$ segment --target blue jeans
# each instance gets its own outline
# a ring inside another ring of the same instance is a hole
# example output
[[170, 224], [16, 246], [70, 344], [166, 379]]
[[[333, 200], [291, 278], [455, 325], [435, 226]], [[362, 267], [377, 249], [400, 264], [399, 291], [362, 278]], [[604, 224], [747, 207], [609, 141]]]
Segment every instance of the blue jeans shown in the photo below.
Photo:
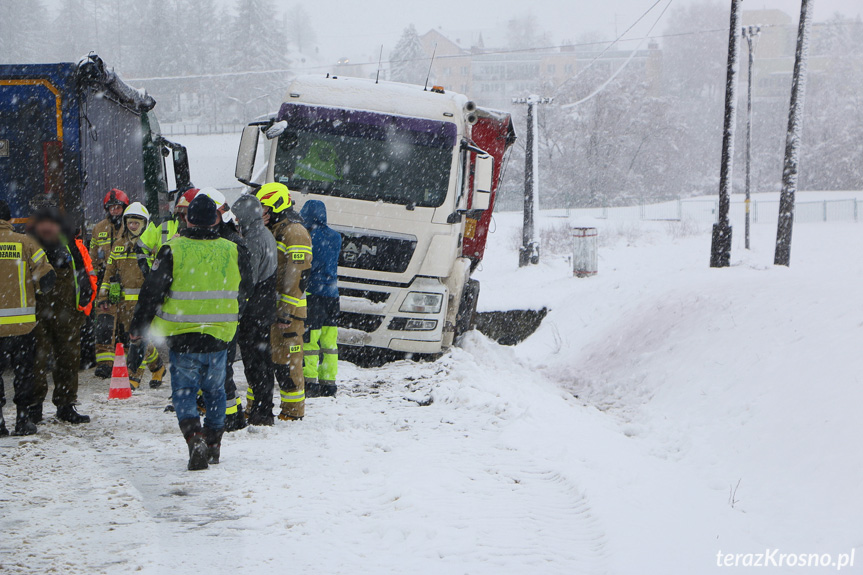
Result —
[[197, 406], [197, 394], [201, 389], [206, 409], [205, 427], [216, 430], [224, 429], [225, 422], [226, 396], [224, 387], [226, 370], [227, 350], [211, 353], [180, 353], [170, 350], [172, 398], [178, 421], [199, 417]]

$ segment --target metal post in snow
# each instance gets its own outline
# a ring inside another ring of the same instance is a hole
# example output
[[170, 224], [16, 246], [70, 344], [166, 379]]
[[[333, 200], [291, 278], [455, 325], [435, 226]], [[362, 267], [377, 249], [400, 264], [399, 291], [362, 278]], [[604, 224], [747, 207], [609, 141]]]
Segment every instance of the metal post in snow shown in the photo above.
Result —
[[538, 135], [538, 104], [549, 104], [553, 102], [553, 98], [542, 98], [538, 96], [532, 95], [526, 98], [513, 98], [513, 103], [527, 104], [527, 129], [525, 163], [524, 216], [523, 223], [523, 243], [519, 253], [519, 267], [539, 263], [540, 245], [539, 235], [536, 228], [536, 212], [538, 208], [539, 170]]
[[748, 48], [748, 82], [747, 105], [746, 162], [745, 189], [745, 249], [750, 249], [750, 213], [751, 191], [752, 122], [753, 114], [752, 102], [753, 84], [754, 52], [755, 40], [760, 36], [761, 30], [760, 25], [743, 27], [743, 37], [747, 40]]
[[789, 266], [796, 194], [799, 174], [799, 153], [807, 72], [807, 63], [809, 47], [809, 33], [811, 22], [813, 0], [801, 0], [801, 11], [797, 39], [786, 142], [785, 154], [778, 220], [774, 264]]
[[718, 219], [713, 228], [710, 263], [710, 267], [729, 267], [730, 261], [732, 230], [729, 219], [730, 195], [732, 184], [732, 174], [737, 102], [736, 98], [737, 80], [739, 65], [739, 25], [742, 0], [732, 0], [731, 6], [727, 72], [722, 157], [720, 176]]

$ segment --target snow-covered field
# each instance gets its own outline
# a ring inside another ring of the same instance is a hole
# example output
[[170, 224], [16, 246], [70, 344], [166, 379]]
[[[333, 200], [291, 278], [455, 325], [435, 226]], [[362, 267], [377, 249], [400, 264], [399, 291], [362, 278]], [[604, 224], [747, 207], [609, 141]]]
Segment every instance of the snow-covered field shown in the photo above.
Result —
[[[34, 438], [0, 440], [0, 573], [426, 573], [695, 574], [717, 570], [717, 553], [849, 553], [856, 548], [856, 568], [863, 560], [863, 450], [860, 446], [860, 407], [863, 403], [863, 315], [859, 286], [863, 273], [863, 224], [797, 225], [790, 270], [772, 267], [772, 228], [756, 227], [753, 253], [744, 254], [737, 234], [731, 269], [708, 270], [708, 230], [679, 224], [601, 222], [600, 274], [590, 279], [572, 279], [565, 257], [548, 255], [538, 268], [516, 269], [517, 216], [502, 214], [482, 272], [484, 309], [546, 304], [552, 310], [537, 333], [516, 348], [502, 347], [477, 334], [433, 364], [401, 362], [372, 370], [341, 363], [343, 392], [335, 399], [310, 399], [305, 421], [241, 431], [225, 437], [222, 464], [205, 472], [187, 473], [185, 448], [172, 414], [163, 413], [169, 391], [148, 389], [125, 401], [107, 401], [107, 384], [84, 374], [81, 409], [94, 417], [90, 426], [73, 427], [49, 420]], [[540, 227], [560, 227], [561, 220], [544, 216]], [[798, 572], [800, 568], [776, 568], [772, 572]]]

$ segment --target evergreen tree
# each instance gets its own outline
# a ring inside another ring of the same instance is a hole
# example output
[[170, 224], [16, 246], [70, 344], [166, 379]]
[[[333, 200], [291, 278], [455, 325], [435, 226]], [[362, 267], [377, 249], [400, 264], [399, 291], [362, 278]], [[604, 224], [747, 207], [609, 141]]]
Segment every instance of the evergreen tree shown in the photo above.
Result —
[[415, 26], [411, 24], [404, 30], [400, 39], [390, 55], [391, 81], [422, 85], [425, 83], [428, 70], [430, 56], [425, 53]]

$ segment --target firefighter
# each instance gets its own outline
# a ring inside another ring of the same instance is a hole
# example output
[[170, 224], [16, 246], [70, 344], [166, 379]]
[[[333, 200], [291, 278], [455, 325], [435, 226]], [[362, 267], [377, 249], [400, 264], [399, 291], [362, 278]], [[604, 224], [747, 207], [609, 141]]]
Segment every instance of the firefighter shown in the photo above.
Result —
[[[250, 286], [249, 265], [239, 257], [236, 245], [219, 237], [215, 227], [219, 218], [214, 201], [200, 194], [190, 204], [187, 217], [188, 227], [161, 248], [145, 281], [131, 323], [131, 338], [134, 343], [140, 341], [151, 327], [155, 334], [165, 337], [170, 351], [172, 402], [189, 451], [188, 470], [206, 469], [209, 464], [219, 463], [221, 440], [224, 430], [226, 404], [224, 386], [227, 345], [234, 337], [240, 315], [244, 308]], [[198, 391], [202, 391], [207, 410], [203, 429], [198, 413], [196, 399]]]
[[318, 200], [309, 200], [304, 205], [300, 214], [311, 237], [313, 249], [313, 261], [307, 290], [308, 314], [304, 339], [304, 363], [305, 391], [307, 397], [335, 396], [337, 390], [336, 379], [338, 368], [337, 319], [340, 309], [337, 271], [342, 242], [340, 234], [327, 225], [327, 213], [325, 204]]
[[[281, 407], [279, 419], [287, 421], [303, 419], [305, 404], [302, 341], [305, 328], [306, 308], [306, 287], [312, 262], [311, 239], [300, 218], [293, 208], [289, 190], [285, 185], [276, 182], [263, 185], [256, 195], [264, 208], [263, 220], [275, 237], [278, 253], [277, 278], [277, 290], [278, 296], [276, 322], [271, 328], [272, 361], [275, 378], [280, 387]], [[260, 410], [256, 403], [261, 402], [264, 407], [273, 395], [262, 388], [262, 393], [252, 389], [251, 406], [248, 411]]]
[[0, 200], [0, 282], [4, 287], [0, 292], [0, 436], [8, 435], [1, 408], [6, 404], [5, 389], [1, 374], [8, 367], [13, 371], [14, 402], [17, 409], [14, 431], [14, 435], [30, 435], [36, 433], [36, 424], [30, 420], [29, 410], [34, 401], [34, 376], [36, 349], [36, 337], [34, 331], [36, 325], [35, 296], [37, 292], [47, 293], [52, 289], [56, 280], [56, 274], [48, 263], [44, 250], [30, 237], [13, 231], [10, 208], [5, 201]]
[[[96, 224], [93, 229], [89, 247], [89, 255], [97, 275], [97, 285], [102, 283], [106, 265], [113, 244], [122, 234], [123, 212], [130, 202], [126, 193], [114, 187], [105, 196], [103, 200], [103, 207], [106, 213], [106, 218]], [[105, 309], [97, 309], [94, 328], [97, 350], [95, 359], [97, 364], [95, 375], [103, 379], [111, 378], [114, 355], [112, 350], [98, 352], [100, 335], [113, 330], [113, 319], [117, 312], [116, 307], [112, 305]]]
[[276, 311], [277, 293], [276, 288], [278, 252], [274, 237], [263, 224], [263, 206], [255, 196], [247, 194], [242, 196], [232, 205], [232, 211], [236, 216], [242, 235], [250, 254], [252, 267], [253, 288], [246, 311], [240, 321], [238, 329], [238, 344], [242, 355], [244, 372], [248, 386], [247, 397], [269, 398], [269, 401], [249, 402], [248, 424], [273, 426], [274, 421], [272, 400], [274, 375], [271, 362], [272, 350], [270, 342], [270, 328], [276, 321]]
[[35, 331], [37, 342], [37, 351], [35, 359], [35, 395], [30, 414], [31, 421], [38, 424], [42, 419], [42, 406], [48, 390], [47, 376], [50, 356], [53, 356], [53, 402], [57, 408], [57, 418], [73, 424], [88, 423], [90, 418], [77, 412], [75, 406], [77, 399], [81, 341], [80, 332], [85, 315], [84, 311], [92, 299], [92, 287], [80, 245], [68, 239], [69, 235], [64, 223], [64, 217], [56, 207], [45, 207], [37, 211], [31, 219], [30, 232], [40, 244], [57, 276], [56, 285], [50, 293], [37, 294], [36, 305], [37, 325]]
[[[225, 432], [231, 432], [246, 428], [246, 419], [242, 407], [241, 398], [237, 392], [233, 366], [236, 360], [237, 342], [237, 335], [229, 344], [227, 351], [227, 358], [225, 384], [226, 400], [227, 402]], [[240, 258], [251, 263], [251, 256], [237, 224], [224, 195], [214, 188], [202, 188], [199, 193], [208, 197], [216, 204], [220, 219], [216, 229], [220, 237], [237, 245]]]
[[[128, 350], [129, 346], [128, 331], [133, 311], [140, 294], [141, 288], [150, 269], [147, 255], [139, 243], [140, 236], [151, 218], [148, 211], [140, 202], [134, 202], [123, 213], [123, 235], [113, 244], [102, 283], [99, 289], [98, 300], [99, 307], [107, 314], [112, 307], [117, 310], [110, 323], [112, 327], [111, 333], [99, 333], [97, 353], [113, 353], [115, 341], [121, 341]], [[161, 386], [166, 370], [156, 348], [150, 343], [146, 348], [143, 360], [152, 374], [149, 384], [151, 388], [157, 388]], [[138, 389], [143, 376], [143, 367], [133, 366], [135, 370], [129, 377], [132, 387]]]

